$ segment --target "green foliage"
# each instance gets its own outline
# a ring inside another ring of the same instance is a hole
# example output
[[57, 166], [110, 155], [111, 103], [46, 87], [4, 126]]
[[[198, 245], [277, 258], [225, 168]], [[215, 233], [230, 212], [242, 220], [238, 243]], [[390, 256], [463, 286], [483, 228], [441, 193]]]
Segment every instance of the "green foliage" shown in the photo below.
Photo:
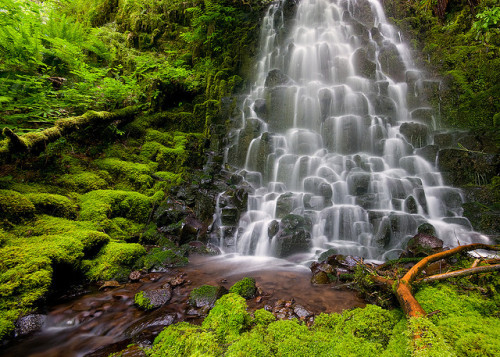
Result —
[[473, 23], [472, 30], [476, 32], [476, 38], [488, 43], [493, 35], [499, 35], [500, 13], [500, 7], [496, 6], [497, 7], [488, 8], [484, 10], [476, 15], [477, 21]]
[[[427, 318], [423, 317], [424, 318], [410, 318], [408, 323], [409, 335], [412, 346], [413, 356], [418, 357], [449, 357], [456, 356], [456, 354], [443, 338], [438, 328]], [[410, 338], [414, 335], [418, 335], [418, 338]]]
[[110, 242], [101, 250], [96, 259], [92, 260], [86, 260], [82, 261], [82, 267], [86, 272], [87, 277], [91, 280], [112, 280], [110, 279], [124, 280], [127, 278], [133, 266], [140, 257], [146, 254], [145, 250], [141, 245], [134, 243], [126, 243]]
[[207, 331], [197, 326], [191, 325], [185, 322], [181, 322], [167, 327], [157, 337], [151, 350], [147, 351], [147, 355], [153, 357], [203, 356], [221, 356], [223, 351], [216, 338], [215, 332]]
[[249, 299], [254, 297], [256, 293], [257, 289], [255, 283], [255, 279], [253, 278], [246, 277], [241, 280], [235, 283], [229, 290], [230, 293], [234, 293], [239, 295], [246, 299]]
[[150, 299], [144, 295], [144, 291], [140, 291], [139, 293], [135, 294], [134, 299], [134, 303], [139, 307], [144, 310], [150, 310], [154, 309], [154, 305], [152, 305]]
[[119, 178], [124, 178], [139, 188], [147, 188], [151, 187], [153, 180], [150, 175], [151, 175], [153, 170], [147, 164], [135, 163], [114, 158], [106, 158], [104, 159], [95, 160], [94, 163], [98, 167], [109, 172]]

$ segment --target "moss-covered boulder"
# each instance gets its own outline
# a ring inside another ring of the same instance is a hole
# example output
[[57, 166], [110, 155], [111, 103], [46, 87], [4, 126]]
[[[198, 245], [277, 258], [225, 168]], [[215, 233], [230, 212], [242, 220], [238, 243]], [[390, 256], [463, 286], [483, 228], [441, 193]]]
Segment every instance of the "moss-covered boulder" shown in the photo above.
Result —
[[33, 218], [36, 211], [35, 207], [31, 201], [27, 198], [21, 194], [17, 192], [9, 190], [0, 190], [0, 221], [15, 223], [20, 223], [25, 220], [28, 220]]
[[78, 206], [72, 200], [65, 196], [55, 194], [43, 193], [35, 193], [31, 194], [27, 194], [26, 197], [28, 199], [32, 202], [36, 209], [37, 213], [46, 214], [58, 217], [68, 218], [71, 219], [75, 219], [77, 215]]
[[199, 308], [206, 308], [204, 307], [212, 308], [217, 300], [224, 295], [228, 293], [227, 289], [222, 286], [203, 285], [201, 287], [193, 289], [190, 294], [189, 299], [189, 303], [193, 306]]
[[255, 283], [255, 279], [253, 278], [246, 277], [241, 280], [235, 283], [229, 290], [230, 293], [234, 293], [239, 295], [246, 299], [250, 299], [254, 297], [257, 292], [257, 289]]
[[140, 244], [132, 243], [127, 243], [111, 242], [103, 247], [96, 258], [92, 260], [82, 260], [82, 267], [88, 278], [95, 281], [98, 280], [109, 280], [114, 279], [119, 280], [123, 280], [127, 279], [129, 274], [137, 260], [142, 256], [146, 254], [146, 250]]
[[83, 172], [81, 173], [71, 174], [67, 174], [60, 176], [57, 180], [58, 184], [67, 189], [81, 193], [84, 193], [95, 190], [103, 189], [107, 188], [108, 184], [104, 178], [101, 177], [104, 176], [97, 173], [91, 172]]

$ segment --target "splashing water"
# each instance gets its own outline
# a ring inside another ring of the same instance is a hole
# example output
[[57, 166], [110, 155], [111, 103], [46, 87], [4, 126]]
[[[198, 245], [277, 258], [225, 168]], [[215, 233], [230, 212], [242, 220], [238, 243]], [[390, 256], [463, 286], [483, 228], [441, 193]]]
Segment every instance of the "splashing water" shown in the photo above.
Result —
[[[447, 247], [476, 241], [487, 242], [488, 238], [472, 231], [469, 222], [461, 216], [463, 197], [458, 189], [445, 186], [435, 164], [416, 154], [417, 150], [430, 144], [438, 115], [427, 103], [429, 88], [435, 88], [437, 82], [425, 79], [422, 72], [415, 68], [411, 61], [411, 54], [398, 33], [387, 21], [378, 0], [302, 0], [297, 5], [284, 1], [272, 4], [263, 20], [261, 35], [261, 57], [257, 65], [256, 82], [242, 105], [240, 127], [230, 135], [231, 142], [226, 151], [226, 163], [233, 166], [252, 188], [248, 198], [247, 209], [233, 230], [219, 222], [221, 247], [225, 250], [233, 250], [245, 255], [267, 255], [284, 257], [299, 253], [314, 254], [333, 247], [338, 254], [348, 254], [381, 260], [397, 257], [421, 224], [430, 223]], [[295, 16], [288, 16], [291, 8], [295, 10]]]

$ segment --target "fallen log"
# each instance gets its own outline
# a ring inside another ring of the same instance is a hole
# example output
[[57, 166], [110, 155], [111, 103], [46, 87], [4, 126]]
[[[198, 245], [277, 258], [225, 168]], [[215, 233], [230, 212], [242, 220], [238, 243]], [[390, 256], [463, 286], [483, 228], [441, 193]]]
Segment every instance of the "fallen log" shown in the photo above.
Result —
[[478, 266], [459, 270], [446, 273], [438, 274], [427, 277], [417, 280], [417, 282], [422, 282], [426, 283], [431, 282], [438, 281], [450, 278], [461, 277], [482, 273], [497, 271], [500, 271], [500, 264], [496, 264], [498, 265], [494, 265]]
[[116, 121], [126, 122], [133, 120], [139, 111], [139, 107], [135, 106], [131, 106], [111, 112], [101, 112], [89, 111], [80, 116], [60, 119], [55, 122], [53, 127], [37, 132], [29, 133], [22, 135], [18, 135], [8, 128], [4, 128], [2, 133], [6, 138], [0, 142], [0, 163], [6, 163], [13, 155], [22, 154], [36, 155], [44, 151], [48, 144], [55, 141], [60, 138], [68, 135], [82, 128], [91, 126], [96, 127], [105, 127]]

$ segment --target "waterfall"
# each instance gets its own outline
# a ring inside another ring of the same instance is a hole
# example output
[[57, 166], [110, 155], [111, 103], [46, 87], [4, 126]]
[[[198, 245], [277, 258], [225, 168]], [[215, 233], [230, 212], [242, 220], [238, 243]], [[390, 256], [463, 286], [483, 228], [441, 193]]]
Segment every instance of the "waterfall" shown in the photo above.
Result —
[[222, 249], [231, 249], [245, 255], [266, 255], [284, 257], [299, 253], [315, 254], [332, 248], [338, 253], [383, 260], [398, 257], [409, 239], [422, 227], [433, 226], [438, 237], [449, 247], [479, 241], [487, 242], [488, 238], [473, 231], [467, 219], [461, 217], [463, 197], [459, 189], [445, 186], [433, 160], [419, 155], [432, 141], [431, 131], [436, 129], [436, 111], [428, 106], [426, 90], [437, 82], [424, 79], [423, 73], [413, 66], [410, 52], [396, 29], [387, 22], [381, 4], [376, 0], [302, 0], [295, 3], [283, 1], [271, 4], [263, 20], [260, 41], [261, 56], [257, 64], [255, 84], [242, 105], [240, 126], [229, 135], [230, 144], [226, 150], [225, 160], [251, 187], [247, 201], [247, 209], [233, 226], [224, 223], [224, 210], [219, 209]]

